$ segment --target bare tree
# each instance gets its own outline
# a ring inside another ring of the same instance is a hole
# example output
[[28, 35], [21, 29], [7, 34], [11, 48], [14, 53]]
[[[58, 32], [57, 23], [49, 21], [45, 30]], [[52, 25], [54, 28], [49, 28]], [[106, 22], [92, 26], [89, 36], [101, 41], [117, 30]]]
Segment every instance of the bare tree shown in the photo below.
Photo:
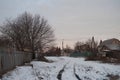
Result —
[[89, 45], [90, 49], [91, 52], [96, 53], [97, 51], [98, 42], [94, 40], [94, 37], [91, 38], [93, 39], [88, 39], [86, 42], [87, 45]]
[[11, 42], [8, 38], [4, 36], [0, 36], [0, 48], [6, 48], [13, 47], [13, 46]]
[[81, 42], [79, 42], [79, 41], [75, 43], [75, 48], [74, 46], [75, 51], [80, 52], [81, 50], [81, 46], [85, 43]]
[[69, 54], [73, 52], [73, 51], [70, 46], [66, 45], [66, 48], [64, 50], [65, 53]]
[[55, 39], [54, 36], [53, 31], [51, 27], [48, 23], [47, 20], [46, 20], [42, 17], [39, 16], [41, 15], [36, 15], [34, 16], [26, 12], [24, 13], [16, 18], [17, 19], [11, 20], [7, 20], [5, 24], [5, 26], [4, 24], [1, 28], [2, 35], [9, 37], [9, 38], [15, 45], [17, 49], [21, 51], [25, 51], [25, 49], [27, 49], [31, 52], [33, 53], [33, 57], [35, 58], [35, 53], [36, 51], [40, 53], [42, 53], [44, 48], [48, 47], [54, 40]]

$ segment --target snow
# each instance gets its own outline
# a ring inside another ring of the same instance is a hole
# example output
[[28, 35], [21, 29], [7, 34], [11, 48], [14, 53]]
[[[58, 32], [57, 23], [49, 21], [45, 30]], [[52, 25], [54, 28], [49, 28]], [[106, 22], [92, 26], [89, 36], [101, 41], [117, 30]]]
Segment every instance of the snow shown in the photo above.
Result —
[[104, 80], [108, 80], [110, 79], [106, 76], [109, 74], [116, 75], [120, 76], [120, 65], [109, 64], [105, 63], [101, 63], [93, 61], [84, 61], [84, 58], [79, 58], [63, 57], [45, 57], [49, 60], [54, 61], [50, 63], [49, 63], [38, 61], [32, 61], [31, 64], [33, 64], [33, 68], [30, 66], [24, 66], [18, 67], [12, 71], [7, 73], [3, 76], [2, 80], [58, 80], [57, 77], [60, 71], [60, 70], [64, 69], [64, 70], [61, 77], [62, 80], [79, 80], [75, 75], [76, 73], [78, 77], [82, 80], [101, 80], [106, 79]]
[[[50, 63], [41, 62], [35, 61], [31, 62], [32, 65], [33, 63], [33, 68], [37, 75], [38, 76], [42, 77], [44, 80], [57, 80], [57, 77], [55, 76], [57, 76], [59, 72], [63, 67], [66, 63], [67, 61], [63, 59], [65, 58], [56, 58], [52, 57], [54, 58], [48, 58], [48, 59], [53, 61], [53, 60], [56, 62]], [[58, 62], [58, 60], [59, 60], [59, 61]]]
[[106, 45], [110, 50], [120, 50], [120, 45], [118, 44], [110, 44]]
[[33, 67], [25, 66], [21, 66], [23, 67], [18, 67], [14, 70], [11, 72], [9, 72], [3, 76], [2, 80], [39, 80], [34, 74], [34, 72], [32, 68]]

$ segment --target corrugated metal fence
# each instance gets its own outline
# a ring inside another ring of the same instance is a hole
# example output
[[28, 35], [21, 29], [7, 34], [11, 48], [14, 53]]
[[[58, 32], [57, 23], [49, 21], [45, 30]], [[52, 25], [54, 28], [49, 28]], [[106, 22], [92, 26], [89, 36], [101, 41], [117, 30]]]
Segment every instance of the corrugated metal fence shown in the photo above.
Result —
[[31, 53], [27, 53], [15, 51], [10, 52], [6, 51], [0, 51], [0, 74], [4, 73], [5, 72], [14, 68], [15, 68], [15, 66], [21, 65], [27, 62], [30, 62], [32, 59], [32, 54]]

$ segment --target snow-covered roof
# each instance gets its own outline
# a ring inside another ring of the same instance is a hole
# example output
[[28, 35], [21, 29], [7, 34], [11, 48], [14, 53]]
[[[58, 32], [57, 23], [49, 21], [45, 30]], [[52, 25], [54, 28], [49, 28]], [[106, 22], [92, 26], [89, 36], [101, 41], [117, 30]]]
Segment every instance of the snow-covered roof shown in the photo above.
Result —
[[112, 38], [114, 39], [110, 39], [103, 41], [100, 45], [101, 47], [104, 46], [108, 47], [110, 50], [120, 50], [120, 41], [118, 39]]

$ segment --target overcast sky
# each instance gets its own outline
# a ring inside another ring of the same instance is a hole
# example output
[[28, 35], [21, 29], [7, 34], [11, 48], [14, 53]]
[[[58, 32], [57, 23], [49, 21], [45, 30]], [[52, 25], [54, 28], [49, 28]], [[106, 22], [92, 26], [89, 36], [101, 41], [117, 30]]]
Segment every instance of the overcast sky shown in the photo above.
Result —
[[52, 26], [55, 32], [56, 38], [58, 39], [57, 41], [60, 45], [61, 39], [64, 39], [66, 44], [73, 44], [73, 42], [85, 40], [93, 36], [95, 36], [96, 40], [111, 38], [115, 37], [116, 38], [120, 39], [120, 0], [0, 0], [0, 24], [2, 24], [7, 18], [11, 18], [12, 19], [19, 15], [20, 14], [24, 13], [26, 11], [31, 13], [32, 14], [39, 14], [47, 19], [49, 24]]

